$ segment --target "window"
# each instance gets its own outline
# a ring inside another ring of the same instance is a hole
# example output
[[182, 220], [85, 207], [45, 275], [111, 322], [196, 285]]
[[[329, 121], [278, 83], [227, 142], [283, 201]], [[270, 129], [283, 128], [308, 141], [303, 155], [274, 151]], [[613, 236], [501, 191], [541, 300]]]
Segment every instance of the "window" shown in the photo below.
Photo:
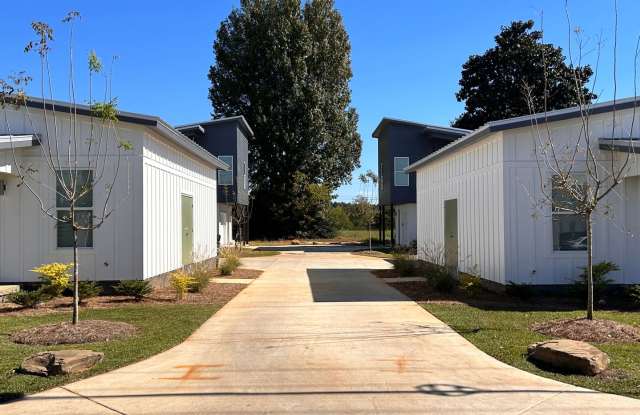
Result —
[[586, 221], [584, 217], [567, 210], [572, 208], [576, 205], [577, 201], [563, 189], [553, 179], [552, 186], [552, 207], [553, 239], [554, 251], [584, 251], [587, 247], [587, 242]]
[[403, 170], [409, 165], [409, 157], [394, 157], [394, 186], [409, 186], [409, 174]]
[[220, 185], [229, 186], [233, 185], [233, 156], [223, 155], [217, 157], [224, 162], [230, 166], [230, 170], [228, 171], [218, 170], [218, 184]]
[[[83, 196], [76, 201], [75, 208], [76, 219], [77, 223], [83, 226], [91, 226], [93, 219], [93, 192], [92, 188], [93, 180], [93, 172], [90, 170], [79, 170], [75, 171], [67, 170], [62, 170], [58, 172], [67, 187], [71, 185], [72, 177], [72, 173], [77, 174], [76, 179], [76, 186], [77, 192], [85, 192]], [[57, 247], [62, 248], [73, 247], [73, 231], [70, 223], [57, 222]], [[70, 202], [63, 196], [64, 190], [62, 185], [58, 179], [56, 185], [56, 203], [57, 217], [61, 220], [69, 218], [70, 212]], [[78, 247], [85, 248], [89, 248], [93, 247], [93, 230], [80, 230], [78, 233]]]

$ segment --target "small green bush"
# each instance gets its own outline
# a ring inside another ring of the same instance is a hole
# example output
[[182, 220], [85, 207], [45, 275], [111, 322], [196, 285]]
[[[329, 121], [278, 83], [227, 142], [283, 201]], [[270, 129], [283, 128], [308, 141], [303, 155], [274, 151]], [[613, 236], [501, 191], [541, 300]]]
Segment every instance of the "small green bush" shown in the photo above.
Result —
[[[617, 264], [609, 261], [605, 261], [593, 265], [593, 278], [594, 302], [597, 303], [603, 296], [607, 286], [613, 282], [613, 279], [607, 277], [608, 273], [620, 270]], [[585, 266], [582, 270], [582, 274], [575, 280], [571, 289], [572, 293], [581, 300], [586, 301], [587, 291], [587, 270]]]
[[505, 292], [510, 296], [517, 298], [521, 300], [526, 301], [530, 300], [534, 296], [534, 291], [533, 287], [528, 284], [522, 283], [516, 283], [510, 280], [505, 288]]
[[449, 293], [455, 288], [457, 284], [457, 280], [454, 278], [446, 267], [431, 263], [433, 264], [429, 264], [429, 268], [426, 275], [429, 283], [432, 286], [437, 290], [444, 293]]
[[393, 253], [393, 260], [394, 268], [403, 276], [414, 276], [418, 273], [420, 266], [419, 261], [406, 254]]
[[481, 279], [480, 277], [475, 275], [469, 274], [462, 274], [460, 278], [459, 285], [460, 289], [464, 292], [471, 297], [475, 297], [482, 293], [483, 289]]
[[640, 306], [640, 285], [633, 285], [627, 289], [627, 293], [628, 297], [629, 297], [634, 305], [639, 306]]
[[124, 280], [117, 284], [114, 288], [116, 292], [122, 295], [134, 297], [135, 301], [141, 301], [145, 296], [149, 295], [152, 291], [149, 281], [143, 280]]
[[189, 292], [202, 292], [208, 287], [210, 280], [213, 275], [214, 267], [212, 262], [208, 260], [201, 260], [203, 261], [198, 261], [191, 264], [184, 269], [185, 272], [193, 278], [193, 282], [189, 288]]
[[79, 281], [79, 288], [78, 293], [80, 302], [84, 302], [88, 299], [98, 296], [102, 293], [102, 287], [93, 281]]
[[45, 301], [51, 298], [50, 295], [41, 289], [33, 291], [20, 290], [16, 292], [8, 294], [6, 297], [9, 302], [19, 305], [26, 308], [36, 308], [40, 304]]
[[456, 280], [448, 273], [444, 272], [437, 275], [433, 283], [434, 287], [440, 292], [447, 293], [452, 292], [456, 285]]
[[231, 275], [235, 269], [237, 269], [240, 265], [240, 259], [236, 256], [227, 256], [220, 262], [219, 269], [222, 275]]

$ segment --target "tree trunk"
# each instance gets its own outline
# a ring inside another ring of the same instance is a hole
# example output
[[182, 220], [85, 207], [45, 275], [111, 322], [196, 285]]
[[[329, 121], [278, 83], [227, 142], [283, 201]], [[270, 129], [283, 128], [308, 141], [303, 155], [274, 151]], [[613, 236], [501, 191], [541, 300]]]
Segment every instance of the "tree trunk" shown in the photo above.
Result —
[[373, 251], [372, 250], [372, 241], [371, 228], [371, 224], [370, 222], [368, 226], [369, 234], [369, 252]]
[[75, 217], [73, 210], [71, 212], [71, 223], [73, 231], [73, 305], [72, 324], [78, 324], [79, 318], [79, 280], [78, 257], [78, 230], [75, 224]]
[[593, 275], [593, 261], [592, 228], [592, 214], [590, 213], [586, 215], [587, 239], [587, 273], [586, 277], [587, 281], [587, 319], [593, 320], [594, 302]]

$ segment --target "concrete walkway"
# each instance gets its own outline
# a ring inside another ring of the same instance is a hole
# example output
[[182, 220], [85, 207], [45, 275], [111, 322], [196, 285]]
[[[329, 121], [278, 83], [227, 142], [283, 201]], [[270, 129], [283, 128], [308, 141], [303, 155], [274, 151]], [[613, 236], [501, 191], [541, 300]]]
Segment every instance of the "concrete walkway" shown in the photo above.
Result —
[[341, 253], [306, 253], [245, 260], [246, 267], [267, 269], [265, 273], [205, 324], [184, 343], [171, 350], [134, 365], [32, 396], [27, 399], [0, 407], [2, 415], [25, 414], [269, 414], [273, 413], [316, 414], [431, 414], [640, 414], [640, 401], [586, 390], [535, 376], [507, 366], [482, 353], [419, 306], [368, 273], [367, 269], [389, 267], [384, 260]]

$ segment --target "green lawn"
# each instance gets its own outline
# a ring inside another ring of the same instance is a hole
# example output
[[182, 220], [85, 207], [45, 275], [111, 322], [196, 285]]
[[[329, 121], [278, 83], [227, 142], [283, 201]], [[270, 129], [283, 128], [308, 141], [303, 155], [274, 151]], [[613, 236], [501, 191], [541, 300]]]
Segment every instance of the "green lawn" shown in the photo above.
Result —
[[[558, 319], [584, 317], [584, 311], [555, 312], [543, 311], [499, 311], [482, 309], [462, 304], [449, 304], [427, 303], [422, 305], [430, 312], [449, 325], [477, 347], [492, 356], [510, 365], [533, 373], [560, 381], [605, 392], [640, 398], [640, 343], [626, 344], [596, 344], [596, 346], [608, 354], [611, 360], [610, 369], [625, 371], [622, 377], [605, 378], [556, 374], [541, 370], [526, 360], [527, 345], [548, 338], [527, 329], [534, 322]], [[640, 326], [640, 312], [597, 311], [596, 318], [613, 320], [632, 325]]]
[[[310, 243], [314, 241], [324, 243], [328, 243], [332, 242], [336, 243], [347, 242], [356, 242], [364, 244], [368, 244], [369, 240], [369, 231], [366, 229], [358, 229], [354, 230], [339, 230], [337, 234], [334, 238], [328, 238], [308, 239], [300, 238], [300, 240], [305, 243]], [[251, 246], [268, 246], [289, 245], [292, 240], [256, 240], [248, 242]], [[378, 238], [379, 234], [378, 229], [372, 229], [371, 234], [372, 238], [372, 242], [374, 245], [380, 242]], [[387, 230], [386, 235], [387, 243], [389, 243], [391, 236], [390, 230]]]
[[[116, 341], [75, 345], [45, 346], [34, 346], [15, 344], [9, 340], [10, 333], [21, 329], [39, 325], [69, 320], [69, 313], [55, 313], [37, 316], [0, 316], [0, 402], [25, 394], [29, 394], [117, 368], [146, 358], [165, 350], [181, 342], [221, 307], [220, 305], [183, 305], [161, 304], [159, 305], [132, 305], [109, 309], [95, 309], [81, 311], [81, 319], [93, 319], [114, 320], [128, 322], [139, 328], [139, 334], [127, 339]], [[47, 378], [16, 374], [12, 371], [19, 366], [23, 358], [40, 351], [75, 348], [89, 349], [105, 353], [105, 358], [100, 364], [88, 371], [80, 374]]]

